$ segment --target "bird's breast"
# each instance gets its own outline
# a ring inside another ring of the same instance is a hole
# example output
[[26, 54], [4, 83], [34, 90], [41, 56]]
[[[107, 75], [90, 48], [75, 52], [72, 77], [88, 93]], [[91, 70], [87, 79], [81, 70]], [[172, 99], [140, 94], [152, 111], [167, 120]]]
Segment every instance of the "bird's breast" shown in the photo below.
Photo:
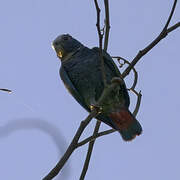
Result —
[[73, 84], [77, 90], [83, 97], [87, 103], [89, 105], [98, 98], [99, 94], [101, 94], [103, 89], [102, 77], [100, 65], [100, 62], [97, 61], [96, 57], [92, 56], [86, 56], [88, 57], [78, 58], [80, 59], [75, 58], [64, 65], [67, 67], [65, 67], [68, 72], [68, 74]]

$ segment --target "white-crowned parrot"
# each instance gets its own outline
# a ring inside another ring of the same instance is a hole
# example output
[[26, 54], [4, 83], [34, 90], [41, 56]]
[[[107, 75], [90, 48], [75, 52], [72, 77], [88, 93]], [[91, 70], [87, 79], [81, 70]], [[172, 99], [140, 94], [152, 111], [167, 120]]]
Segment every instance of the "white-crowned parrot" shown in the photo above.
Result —
[[[101, 51], [97, 47], [90, 49], [85, 46], [68, 34], [64, 34], [59, 36], [53, 41], [52, 45], [57, 54], [61, 61], [60, 76], [66, 87], [74, 98], [78, 101], [78, 103], [82, 106], [89, 112], [91, 111], [91, 107], [96, 104], [102, 93], [104, 88], [104, 85], [102, 77], [100, 55], [99, 51]], [[123, 139], [127, 141], [131, 140], [137, 136], [135, 135], [140, 135], [142, 131], [142, 128], [140, 124], [128, 109], [130, 102], [128, 93], [126, 87], [125, 83], [123, 82], [111, 93], [110, 97], [107, 98], [107, 102], [102, 106], [102, 111], [96, 118], [101, 121], [105, 123], [115, 129], [119, 131]], [[111, 82], [112, 78], [120, 76], [120, 72], [110, 56], [107, 52], [103, 51], [103, 55], [105, 71], [106, 80], [109, 85]]]

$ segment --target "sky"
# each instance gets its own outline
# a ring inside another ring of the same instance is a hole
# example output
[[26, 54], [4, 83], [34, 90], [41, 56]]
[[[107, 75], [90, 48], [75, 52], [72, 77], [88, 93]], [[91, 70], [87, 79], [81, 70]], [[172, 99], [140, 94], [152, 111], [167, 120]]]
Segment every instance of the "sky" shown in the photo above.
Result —
[[[60, 61], [51, 47], [51, 43], [59, 34], [68, 33], [90, 48], [98, 45], [98, 37], [96, 27], [96, 13], [93, 1], [81, 0], [76, 1], [70, 0], [29, 0], [25, 1], [21, 0], [12, 1], [8, 0], [1, 2], [0, 11], [0, 19], [1, 25], [0, 32], [0, 88], [8, 88], [12, 90], [12, 94], [0, 92], [0, 165], [1, 179], [12, 180], [40, 180], [53, 168], [64, 152], [74, 135], [81, 122], [88, 114], [71, 96], [65, 88], [59, 76]], [[137, 90], [142, 92], [142, 102], [137, 118], [143, 126], [143, 134], [130, 142], [124, 142], [117, 132], [100, 138], [96, 141], [87, 175], [86, 180], [98, 179], [107, 180], [129, 180], [176, 179], [180, 178], [179, 170], [180, 162], [180, 144], [179, 140], [180, 134], [180, 125], [179, 116], [180, 98], [179, 69], [180, 65], [179, 56], [179, 42], [180, 36], [179, 29], [171, 33], [137, 63], [136, 68], [139, 75]], [[135, 55], [156, 37], [162, 29], [166, 21], [174, 0], [165, 0], [137, 1], [110, 1], [110, 20], [111, 26], [108, 53], [113, 56], [119, 55], [131, 61]], [[76, 150], [71, 157], [56, 180], [64, 179], [73, 180], [79, 179], [87, 150], [87, 145]], [[83, 134], [82, 139], [92, 134], [96, 120], [93, 119]], [[180, 4], [179, 1], [176, 10], [171, 22], [171, 26], [180, 19]], [[130, 93], [131, 99], [130, 111], [133, 110], [136, 100], [134, 95]], [[132, 73], [125, 80], [129, 88], [134, 78]], [[101, 130], [109, 129], [108, 125], [102, 124]], [[103, 3], [99, 5], [103, 10]]]

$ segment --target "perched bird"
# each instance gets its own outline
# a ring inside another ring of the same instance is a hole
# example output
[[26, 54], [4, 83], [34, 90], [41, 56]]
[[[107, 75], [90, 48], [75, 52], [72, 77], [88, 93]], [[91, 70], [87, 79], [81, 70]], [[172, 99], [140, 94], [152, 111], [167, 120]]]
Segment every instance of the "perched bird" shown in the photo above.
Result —
[[[68, 34], [64, 34], [59, 36], [53, 41], [52, 46], [56, 52], [61, 61], [60, 76], [66, 87], [74, 98], [78, 101], [78, 103], [82, 106], [89, 112], [91, 111], [91, 107], [96, 104], [102, 93], [104, 88], [104, 86], [101, 69], [101, 63], [99, 54], [100, 50], [97, 47], [90, 49], [86, 47], [77, 40]], [[102, 111], [96, 118], [101, 121], [105, 123], [115, 129], [119, 131], [122, 137], [125, 141], [129, 141], [136, 137], [136, 135], [140, 135], [142, 131], [142, 128], [140, 124], [128, 109], [130, 102], [128, 93], [124, 82], [113, 91], [107, 99], [107, 102], [102, 106]], [[111, 83], [112, 78], [120, 76], [120, 72], [110, 56], [107, 52], [103, 51], [104, 67], [107, 84]]]

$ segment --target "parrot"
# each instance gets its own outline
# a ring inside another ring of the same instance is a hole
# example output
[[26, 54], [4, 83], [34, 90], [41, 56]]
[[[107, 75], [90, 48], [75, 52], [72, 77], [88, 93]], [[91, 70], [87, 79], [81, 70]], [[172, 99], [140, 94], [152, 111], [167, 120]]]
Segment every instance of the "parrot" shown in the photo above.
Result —
[[[91, 48], [91, 49], [85, 46], [80, 42], [68, 34], [63, 34], [56, 37], [54, 41], [52, 42], [52, 46], [61, 62], [61, 66], [59, 72], [61, 78], [65, 86], [70, 93], [83, 108], [90, 112], [96, 104], [102, 93], [104, 89], [104, 85], [102, 73], [101, 68], [100, 49], [97, 47]], [[142, 132], [142, 128], [140, 124], [129, 110], [130, 100], [129, 96], [124, 80], [122, 80], [123, 82], [118, 85], [110, 94], [101, 108], [101, 112], [96, 116], [96, 119], [108, 125], [120, 133], [124, 141], [129, 141], [133, 139], [138, 135], [139, 136]], [[105, 76], [107, 84], [111, 84], [112, 78], [120, 77], [121, 73], [111, 57], [106, 51], [102, 50], [102, 55], [104, 62], [104, 66]]]

